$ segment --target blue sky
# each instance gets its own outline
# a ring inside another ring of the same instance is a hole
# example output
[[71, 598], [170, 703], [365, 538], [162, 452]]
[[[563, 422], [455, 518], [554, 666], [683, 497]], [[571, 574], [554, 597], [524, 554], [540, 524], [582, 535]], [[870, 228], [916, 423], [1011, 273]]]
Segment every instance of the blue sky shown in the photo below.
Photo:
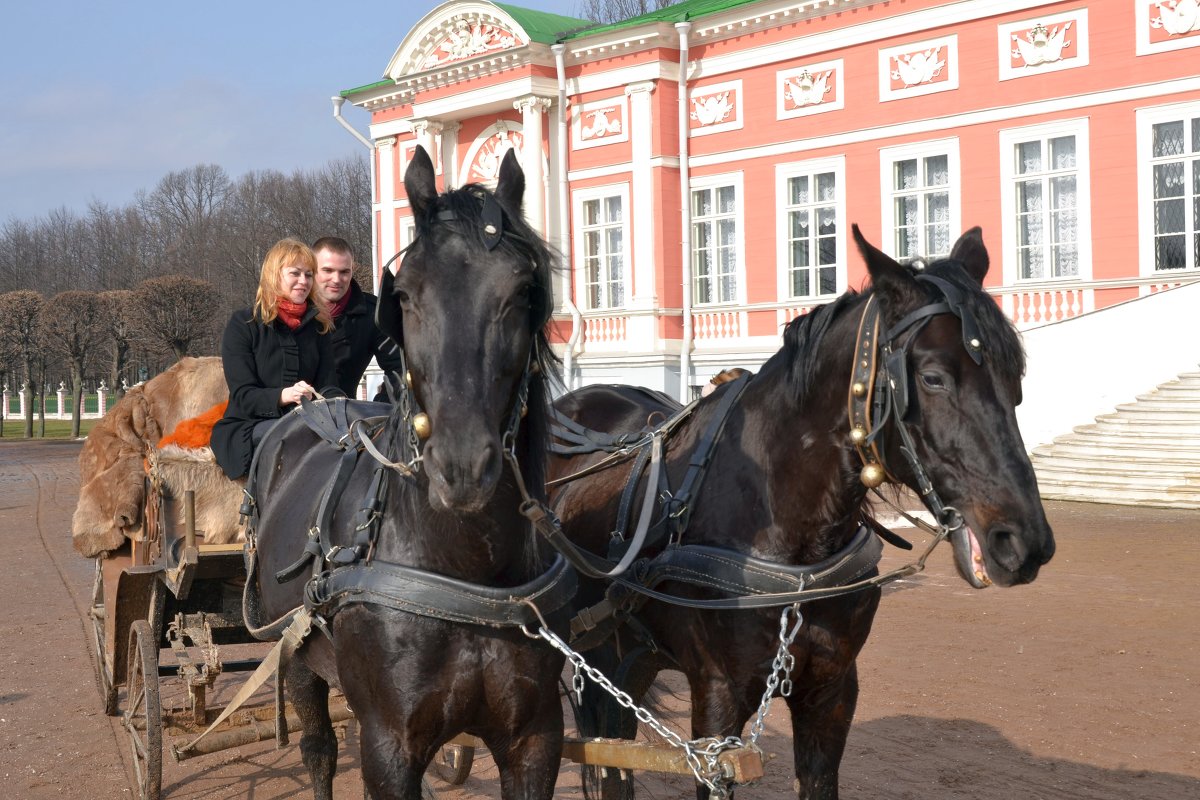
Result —
[[[0, 225], [12, 218], [32, 220], [62, 206], [81, 215], [94, 199], [114, 207], [129, 204], [138, 189], [150, 190], [165, 173], [204, 163], [218, 163], [234, 178], [250, 170], [312, 168], [365, 149], [333, 120], [329, 98], [338, 92], [378, 80], [403, 37], [420, 18], [440, 4], [432, 0], [314, 2], [310, 0], [206, 0], [202, 3], [75, 0], [8, 0], [3, 11], [4, 46], [0, 48]], [[516, 0], [510, 4], [575, 16], [578, 0]], [[343, 114], [365, 135], [368, 115], [347, 104]]]

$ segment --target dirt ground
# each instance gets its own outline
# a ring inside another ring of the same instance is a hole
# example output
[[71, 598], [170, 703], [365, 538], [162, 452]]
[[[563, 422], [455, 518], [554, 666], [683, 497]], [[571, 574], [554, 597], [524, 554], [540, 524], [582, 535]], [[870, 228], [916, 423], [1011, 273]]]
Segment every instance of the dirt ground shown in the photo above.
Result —
[[[1179, 800], [1200, 797], [1200, 587], [1200, 514], [1054, 502], [1047, 507], [1058, 541], [1058, 554], [1032, 586], [974, 592], [954, 574], [948, 550], [935, 553], [925, 574], [888, 589], [860, 663], [862, 693], [842, 768], [841, 795], [844, 800], [872, 798], [1106, 800]], [[69, 523], [76, 503], [78, 442], [0, 442], [0, 653], [0, 796], [18, 800], [132, 797], [129, 743], [117, 719], [104, 716], [94, 684], [85, 623], [94, 565], [72, 552]], [[297, 748], [278, 751], [268, 742], [179, 764], [165, 760], [163, 795], [172, 798], [245, 798], [252, 800], [310, 796]], [[785, 708], [776, 704], [768, 721], [766, 779], [737, 793], [740, 798], [790, 797], [792, 783]], [[500, 797], [495, 770], [484, 754], [463, 788], [450, 788], [432, 779], [431, 788], [443, 800]], [[355, 729], [351, 724], [334, 789], [338, 800], [362, 798]], [[693, 798], [689, 780], [637, 775], [640, 798]], [[558, 797], [580, 797], [577, 771], [565, 766], [559, 782]], [[889, 548], [884, 566], [900, 564], [905, 555]], [[226, 684], [235, 690], [241, 678], [234, 674]]]

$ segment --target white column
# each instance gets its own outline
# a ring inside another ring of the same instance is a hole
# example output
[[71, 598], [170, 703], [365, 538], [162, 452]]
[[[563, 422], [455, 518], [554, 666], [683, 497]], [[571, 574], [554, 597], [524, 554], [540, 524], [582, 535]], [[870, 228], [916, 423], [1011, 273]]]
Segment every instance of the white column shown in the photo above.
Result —
[[29, 392], [28, 382], [23, 382], [21, 387], [19, 396], [20, 398], [20, 415], [23, 419], [26, 415], [27, 401], [27, 396]]
[[97, 389], [98, 407], [98, 416], [103, 417], [106, 412], [108, 389], [104, 381], [101, 381]]
[[396, 157], [395, 136], [376, 140], [377, 161], [379, 172], [377, 176], [377, 190], [379, 194], [377, 239], [381, 258], [380, 267], [390, 259], [398, 249], [396, 224], [394, 211], [396, 203], [395, 166]]
[[634, 286], [630, 305], [634, 308], [657, 308], [655, 241], [656, 233], [655, 225], [652, 156], [652, 137], [653, 123], [651, 97], [656, 85], [652, 80], [628, 85], [624, 90], [630, 101], [630, 120], [629, 125], [632, 163], [631, 192], [631, 208], [626, 212], [632, 224], [632, 261]]
[[411, 125], [413, 131], [417, 138], [417, 143], [424, 148], [426, 152], [434, 163], [435, 173], [439, 172], [439, 164], [441, 160], [437, 149], [438, 137], [442, 130], [442, 123], [431, 120], [424, 119], [420, 120], [412, 120]]
[[546, 235], [545, 206], [546, 179], [542, 146], [544, 123], [544, 115], [551, 105], [551, 99], [529, 95], [514, 102], [514, 108], [522, 112], [523, 140], [523, 150], [521, 154], [521, 160], [526, 182], [524, 201], [524, 208], [526, 219], [535, 230]]
[[65, 417], [64, 408], [65, 386], [66, 385], [61, 381], [56, 393], [57, 401], [56, 414], [57, 418], [61, 419]]
[[2, 402], [2, 406], [0, 406], [0, 420], [10, 416], [10, 391], [9, 386], [5, 384], [0, 395], [0, 402]]
[[458, 170], [458, 160], [457, 156], [458, 144], [458, 134], [461, 128], [460, 122], [441, 122], [441, 159], [444, 189], [449, 190], [461, 185]]

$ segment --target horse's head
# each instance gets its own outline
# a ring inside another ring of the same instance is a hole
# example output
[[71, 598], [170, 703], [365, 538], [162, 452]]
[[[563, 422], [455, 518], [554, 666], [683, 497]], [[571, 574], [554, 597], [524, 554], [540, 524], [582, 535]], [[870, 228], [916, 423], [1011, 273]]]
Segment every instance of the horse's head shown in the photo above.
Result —
[[[958, 570], [975, 588], [1031, 582], [1055, 551], [1054, 539], [1041, 503], [1035, 476], [1017, 425], [1015, 410], [1021, 399], [1024, 354], [1015, 330], [981, 286], [990, 262], [978, 226], [965, 233], [954, 246], [949, 257], [917, 272], [901, 265], [865, 241], [855, 225], [853, 234], [868, 266], [880, 315], [876, 346], [885, 367], [874, 391], [889, 395], [880, 415], [882, 467], [903, 483], [923, 494], [935, 512], [943, 505], [959, 512], [963, 525], [951, 535]], [[953, 528], [960, 518], [947, 510], [944, 521]]]
[[424, 150], [419, 147], [405, 175], [405, 185], [417, 232], [395, 277], [384, 270], [378, 316], [378, 326], [404, 348], [412, 395], [427, 416], [430, 430], [421, 455], [429, 480], [429, 499], [435, 508], [468, 513], [481, 511], [494, 492], [503, 467], [506, 439], [520, 422], [525, 388], [541, 388], [538, 360], [548, 352], [541, 332], [553, 307], [549, 279], [551, 255], [543, 240], [523, 221], [521, 210], [525, 179], [512, 151], [503, 159], [495, 192], [474, 184], [438, 195], [433, 166]]

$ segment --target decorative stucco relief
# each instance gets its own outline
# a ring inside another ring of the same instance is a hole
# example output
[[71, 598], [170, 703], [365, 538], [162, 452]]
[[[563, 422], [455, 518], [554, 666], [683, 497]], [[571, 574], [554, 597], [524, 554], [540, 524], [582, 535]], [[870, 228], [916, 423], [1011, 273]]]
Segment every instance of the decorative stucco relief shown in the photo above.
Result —
[[842, 78], [843, 74], [843, 63], [841, 59], [834, 61], [810, 64], [778, 72], [776, 78], [777, 118], [782, 119], [841, 109], [844, 105]]
[[885, 101], [943, 91], [958, 89], [958, 69], [957, 36], [949, 36], [938, 39], [915, 43], [880, 51], [880, 100]]
[[1079, 9], [1050, 17], [1026, 20], [999, 26], [998, 31], [1000, 47], [1000, 79], [1003, 80], [1088, 65], [1088, 22], [1087, 9]]

